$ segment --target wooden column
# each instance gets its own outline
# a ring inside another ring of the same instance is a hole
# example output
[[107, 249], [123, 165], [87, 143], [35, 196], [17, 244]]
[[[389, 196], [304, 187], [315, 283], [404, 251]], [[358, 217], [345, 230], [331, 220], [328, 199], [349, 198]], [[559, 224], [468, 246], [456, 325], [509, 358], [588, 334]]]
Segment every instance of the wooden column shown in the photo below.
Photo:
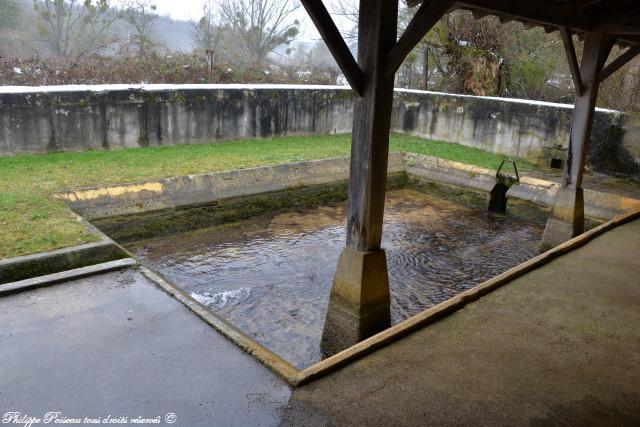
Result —
[[398, 0], [362, 0], [360, 8], [358, 62], [365, 76], [364, 95], [354, 100], [354, 115], [351, 152], [347, 242], [348, 247], [365, 252], [379, 249], [381, 240], [387, 170], [389, 135], [393, 94], [393, 76], [385, 73], [385, 56], [395, 46], [396, 36]]
[[385, 59], [396, 43], [397, 31], [398, 0], [361, 0], [359, 17], [358, 63], [363, 75], [362, 96], [355, 99], [350, 168], [350, 176], [346, 247], [342, 252], [334, 279], [322, 340], [322, 348], [325, 354], [334, 354], [390, 326], [389, 291], [385, 253], [380, 247], [382, 234], [392, 101], [394, 73], [387, 72]]
[[[544, 233], [543, 242], [545, 246], [555, 246], [580, 234], [584, 231], [584, 202], [582, 184], [584, 169], [593, 122], [596, 101], [599, 87], [600, 73], [612, 47], [611, 39], [603, 33], [588, 33], [585, 39], [583, 52], [579, 74], [579, 81], [574, 108], [570, 137], [562, 181], [562, 185], [558, 192]], [[572, 59], [569, 54], [570, 64]]]

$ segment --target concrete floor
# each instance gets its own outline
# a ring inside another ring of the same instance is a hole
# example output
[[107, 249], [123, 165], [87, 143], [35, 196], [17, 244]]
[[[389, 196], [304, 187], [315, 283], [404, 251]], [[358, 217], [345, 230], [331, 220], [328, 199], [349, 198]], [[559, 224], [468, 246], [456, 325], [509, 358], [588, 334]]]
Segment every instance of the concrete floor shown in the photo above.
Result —
[[444, 319], [337, 372], [294, 391], [270, 372], [231, 344], [171, 297], [162, 292], [135, 270], [110, 273], [11, 296], [0, 298], [0, 415], [12, 410], [41, 417], [48, 411], [61, 411], [67, 417], [103, 416], [156, 417], [175, 412], [178, 425], [366, 425], [513, 424], [640, 425], [640, 219], [595, 239], [585, 246], [522, 277]]
[[193, 426], [232, 425], [273, 425], [278, 423], [278, 410], [286, 404], [291, 392], [289, 387], [267, 369], [226, 340], [181, 304], [160, 290], [134, 269], [91, 277], [33, 291], [0, 298], [0, 416], [10, 410], [41, 417], [48, 411], [60, 411], [69, 418], [96, 417], [162, 417], [162, 425], [166, 413], [176, 413], [177, 425]]
[[446, 318], [329, 376], [295, 391], [284, 414], [284, 425], [441, 425], [445, 424], [486, 425], [640, 425], [640, 219], [600, 236], [585, 246], [520, 278]]

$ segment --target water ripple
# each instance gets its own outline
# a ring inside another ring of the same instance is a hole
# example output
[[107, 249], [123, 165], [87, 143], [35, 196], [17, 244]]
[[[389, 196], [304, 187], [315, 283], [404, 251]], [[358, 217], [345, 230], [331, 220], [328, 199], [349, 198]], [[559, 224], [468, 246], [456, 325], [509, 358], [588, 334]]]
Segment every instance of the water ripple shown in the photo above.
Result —
[[[131, 249], [202, 303], [208, 306], [262, 344], [301, 369], [320, 360], [319, 343], [334, 271], [345, 240], [345, 204], [252, 219], [232, 227], [206, 229], [132, 244]], [[480, 209], [473, 209], [436, 197], [409, 190], [398, 190], [388, 194], [382, 247], [386, 248], [390, 281], [392, 323], [397, 323], [499, 274], [537, 254], [537, 245], [542, 235], [541, 221], [525, 224], [509, 217], [493, 216]]]

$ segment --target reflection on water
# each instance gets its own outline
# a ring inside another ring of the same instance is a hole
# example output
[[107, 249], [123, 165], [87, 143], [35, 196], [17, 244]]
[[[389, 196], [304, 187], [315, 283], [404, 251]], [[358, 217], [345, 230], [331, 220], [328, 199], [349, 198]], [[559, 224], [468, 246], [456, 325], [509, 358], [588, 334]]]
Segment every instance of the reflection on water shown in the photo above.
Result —
[[[139, 242], [130, 246], [131, 250], [178, 285], [250, 336], [297, 367], [303, 368], [321, 360], [319, 344], [335, 266], [345, 240], [345, 203], [332, 206], [251, 219], [235, 225], [207, 229]], [[409, 190], [399, 190], [388, 193], [385, 217], [383, 246], [387, 252], [391, 294], [391, 317], [394, 324], [476, 285], [536, 255], [542, 234], [544, 221], [526, 224], [509, 217], [494, 216], [444, 199]]]

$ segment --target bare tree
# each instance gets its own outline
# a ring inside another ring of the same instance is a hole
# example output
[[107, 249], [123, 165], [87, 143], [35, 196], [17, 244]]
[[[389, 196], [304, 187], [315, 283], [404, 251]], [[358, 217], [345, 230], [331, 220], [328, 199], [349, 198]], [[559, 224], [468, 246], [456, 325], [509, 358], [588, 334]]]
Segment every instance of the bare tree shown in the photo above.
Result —
[[293, 3], [289, 0], [223, 0], [221, 4], [221, 13], [225, 24], [229, 26], [234, 35], [241, 40], [244, 48], [250, 60], [256, 64], [262, 64], [267, 58], [268, 54], [280, 45], [288, 44], [298, 35], [298, 20], [291, 21], [291, 17], [294, 11], [300, 7], [299, 3]]
[[208, 81], [213, 82], [213, 73], [217, 51], [221, 41], [222, 35], [222, 27], [218, 21], [214, 10], [215, 0], [204, 0], [203, 5], [203, 14], [199, 21], [194, 24], [195, 40], [197, 47], [205, 52], [207, 60], [208, 70]]
[[216, 51], [220, 42], [222, 33], [222, 28], [217, 19], [215, 12], [215, 0], [204, 0], [203, 5], [203, 14], [199, 21], [194, 25], [195, 39], [197, 47], [206, 51]]
[[359, 11], [358, 0], [335, 0], [333, 7], [334, 9], [332, 14], [341, 17], [346, 24], [341, 26], [341, 32], [344, 38], [349, 42], [357, 43]]
[[81, 2], [77, 0], [34, 0], [34, 8], [37, 14], [37, 28], [44, 41], [56, 55], [62, 57], [75, 56], [79, 57], [88, 52], [93, 52], [105, 47], [108, 42], [108, 30], [119, 16], [110, 10], [110, 0], [85, 0]]
[[152, 24], [158, 17], [155, 12], [158, 7], [149, 0], [128, 0], [124, 3], [123, 14], [124, 18], [134, 32], [129, 37], [128, 44], [134, 47], [137, 53], [142, 55], [146, 55], [155, 49], [158, 45], [152, 40], [151, 33]]

